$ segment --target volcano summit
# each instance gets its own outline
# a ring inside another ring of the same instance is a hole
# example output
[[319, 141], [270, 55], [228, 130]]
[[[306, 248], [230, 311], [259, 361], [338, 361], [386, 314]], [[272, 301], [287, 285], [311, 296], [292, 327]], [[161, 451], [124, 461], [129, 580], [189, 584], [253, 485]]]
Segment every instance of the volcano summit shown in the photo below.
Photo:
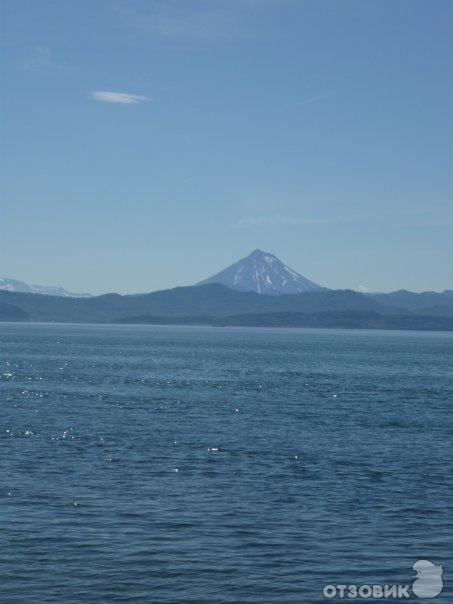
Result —
[[274, 295], [321, 291], [326, 289], [308, 279], [286, 265], [271, 253], [256, 249], [246, 257], [231, 265], [215, 275], [196, 284], [203, 285], [210, 283], [220, 283], [240, 291], [252, 291], [263, 294], [270, 294]]

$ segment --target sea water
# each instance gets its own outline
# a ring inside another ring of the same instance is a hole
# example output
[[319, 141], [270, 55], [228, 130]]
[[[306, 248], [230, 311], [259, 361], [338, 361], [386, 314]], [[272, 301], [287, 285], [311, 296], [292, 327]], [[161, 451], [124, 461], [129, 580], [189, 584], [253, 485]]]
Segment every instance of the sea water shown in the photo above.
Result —
[[325, 585], [412, 585], [414, 561], [422, 559], [443, 565], [444, 590], [433, 602], [452, 603], [453, 545], [452, 483], [453, 389], [453, 335], [442, 333], [147, 326], [108, 326], [41, 324], [1, 324], [0, 458], [0, 601], [7, 603], [245, 603], [328, 602], [322, 593]]

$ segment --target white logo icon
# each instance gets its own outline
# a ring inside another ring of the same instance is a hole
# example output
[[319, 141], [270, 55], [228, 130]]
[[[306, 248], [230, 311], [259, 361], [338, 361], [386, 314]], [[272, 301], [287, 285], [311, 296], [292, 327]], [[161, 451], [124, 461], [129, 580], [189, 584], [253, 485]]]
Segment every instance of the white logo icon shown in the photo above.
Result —
[[442, 565], [437, 565], [427, 560], [419, 560], [414, 563], [412, 567], [416, 572], [415, 579], [413, 583], [412, 590], [415, 595], [420, 598], [434, 598], [440, 594], [443, 588], [443, 584], [442, 577], [443, 569]]

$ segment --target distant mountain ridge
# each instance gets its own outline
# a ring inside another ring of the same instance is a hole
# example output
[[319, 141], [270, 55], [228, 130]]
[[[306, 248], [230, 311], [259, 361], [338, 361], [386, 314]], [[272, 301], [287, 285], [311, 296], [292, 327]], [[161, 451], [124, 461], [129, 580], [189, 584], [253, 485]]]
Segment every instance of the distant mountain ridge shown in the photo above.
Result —
[[91, 294], [87, 293], [78, 293], [70, 292], [61, 287], [55, 286], [50, 286], [32, 285], [18, 280], [6, 278], [0, 278], [0, 290], [4, 290], [13, 292], [32, 293], [65, 297], [73, 297], [80, 298], [91, 297]]
[[12, 279], [0, 279], [0, 321], [11, 321], [164, 324], [195, 324], [219, 326], [306, 327], [437, 330], [453, 331], [453, 291], [416, 293], [404, 290], [387, 293], [364, 293], [351, 290], [331, 290], [314, 283], [287, 266], [271, 253], [257, 250], [213, 276], [193, 286], [181, 287], [144, 294], [124, 295], [113, 293], [96, 296], [85, 294], [74, 294], [62, 288], [34, 286]]
[[120, 318], [147, 315], [172, 317], [189, 316], [200, 316], [221, 317], [234, 314], [276, 312], [315, 312], [327, 310], [357, 310], [387, 313], [393, 310], [380, 304], [360, 293], [349, 290], [332, 290], [309, 292], [298, 294], [286, 294], [279, 296], [237, 291], [221, 284], [213, 283], [200, 286], [181, 287], [144, 294], [122, 296], [114, 293], [87, 298], [72, 298], [14, 292], [0, 291], [0, 303], [16, 306], [26, 313], [33, 320], [42, 321], [109, 322]]
[[279, 295], [318, 291], [322, 291], [326, 289], [308, 279], [286, 265], [271, 253], [256, 249], [246, 257], [239, 260], [213, 276], [198, 282], [197, 286], [212, 283], [220, 283], [238, 291], [251, 291], [261, 294]]
[[414, 312], [426, 314], [434, 316], [448, 316], [453, 310], [453, 294], [452, 290], [446, 290], [439, 292], [428, 291], [417, 293], [406, 290], [399, 290], [389, 293], [382, 293], [364, 294], [380, 304], [402, 308]]
[[135, 323], [228, 325], [361, 328], [384, 329], [453, 330], [453, 297], [436, 294], [439, 303], [431, 313], [423, 309], [415, 311], [393, 305], [386, 297], [383, 304], [372, 296], [348, 290], [326, 290], [293, 294], [271, 295], [237, 291], [217, 283], [207, 285], [183, 287], [132, 296], [109, 294], [87, 298], [76, 298], [4, 291], [0, 291], [0, 321], [82, 322], [93, 323]]

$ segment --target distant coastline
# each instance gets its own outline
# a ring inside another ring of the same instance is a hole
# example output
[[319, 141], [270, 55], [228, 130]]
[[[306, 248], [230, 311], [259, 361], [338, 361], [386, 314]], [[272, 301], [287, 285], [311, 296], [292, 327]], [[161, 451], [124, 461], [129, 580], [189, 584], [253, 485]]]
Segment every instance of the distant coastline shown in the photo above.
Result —
[[453, 331], [453, 298], [448, 291], [441, 294], [430, 292], [419, 294], [401, 291], [388, 294], [364, 294], [348, 290], [332, 290], [283, 295], [279, 296], [237, 291], [220, 284], [215, 283], [206, 285], [182, 287], [134, 296], [124, 296], [117, 294], [108, 294], [86, 298], [63, 297], [29, 293], [0, 291], [0, 321], [69, 323], [190, 325], [269, 327], [300, 327], [393, 330], [441, 331]]
[[453, 317], [430, 317], [419, 315], [381, 315], [373, 312], [349, 311], [342, 312], [328, 311], [319, 313], [271, 313], [235, 315], [218, 319], [206, 317], [176, 317], [172, 318], [147, 316], [137, 317], [127, 317], [114, 322], [118, 324], [151, 325], [204, 325], [224, 327], [232, 326], [255, 327], [321, 328], [354, 329], [397, 330], [424, 331], [453, 331]]

